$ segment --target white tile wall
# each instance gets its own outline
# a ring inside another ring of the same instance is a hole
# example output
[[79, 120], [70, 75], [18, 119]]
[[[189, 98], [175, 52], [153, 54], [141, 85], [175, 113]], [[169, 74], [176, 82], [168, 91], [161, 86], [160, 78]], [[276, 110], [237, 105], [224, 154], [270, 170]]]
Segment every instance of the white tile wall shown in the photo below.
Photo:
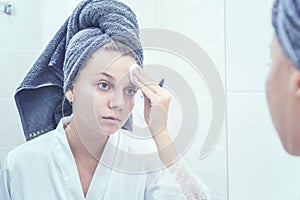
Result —
[[224, 42], [224, 0], [189, 0], [184, 2], [176, 0], [175, 1], [167, 0], [161, 1], [157, 0], [151, 1], [143, 1], [142, 5], [139, 1], [121, 0], [132, 8], [137, 15], [140, 24], [140, 28], [148, 28], [150, 27], [168, 29], [183, 34], [194, 41], [207, 52], [215, 65], [223, 81], [224, 81], [225, 72]]
[[166, 0], [162, 1], [163, 15], [161, 21], [163, 28], [173, 30], [185, 35], [194, 41], [208, 53], [215, 65], [223, 81], [224, 81], [225, 72], [224, 53], [224, 0], [190, 0], [183, 2], [182, 1]]
[[0, 49], [10, 50], [14, 50], [21, 51], [19, 50], [34, 51], [42, 47], [40, 42], [41, 38], [41, 28], [40, 30], [41, 23], [40, 18], [41, 14], [40, 5], [40, 1], [36, 0], [26, 0], [24, 1], [12, 0], [13, 8], [13, 15], [7, 15], [2, 12], [2, 8], [3, 4], [1, 4], [0, 21], [1, 26]]
[[273, 0], [266, 0], [262, 1], [256, 0], [252, 1], [246, 0], [226, 0], [225, 9], [226, 7], [226, 43], [227, 75], [228, 83], [227, 81], [228, 91], [264, 91], [264, 85], [268, 68], [268, 64], [270, 63], [269, 52], [269, 46], [273, 32], [271, 25], [271, 8]]
[[[12, 0], [11, 2], [13, 6], [13, 14], [9, 16], [4, 14], [1, 10], [0, 15], [1, 32], [0, 39], [0, 65], [1, 69], [0, 78], [0, 83], [1, 87], [0, 94], [0, 127], [1, 129], [0, 134], [1, 138], [0, 143], [0, 159], [3, 160], [9, 150], [25, 141], [22, 131], [20, 121], [13, 98], [15, 90], [31, 66], [41, 50], [42, 45], [41, 42], [42, 37], [41, 24], [41, 17], [40, 0], [23, 0], [25, 1]], [[3, 5], [1, 1], [1, 9]]]
[[270, 199], [274, 200], [291, 199], [299, 199], [300, 195], [299, 188], [299, 183], [300, 175], [299, 171], [300, 165], [300, 159], [295, 157], [290, 156], [285, 152], [273, 127], [271, 121], [268, 111], [264, 93], [228, 93], [228, 131], [229, 179], [229, 200], [263, 200]]
[[57, 0], [40, 0], [41, 4], [40, 10], [42, 10], [41, 15], [42, 22], [43, 22], [39, 28], [42, 32], [41, 36], [42, 36], [41, 40], [38, 42], [41, 43], [43, 47], [47, 45], [49, 41], [50, 41], [61, 26], [65, 21], [72, 13], [72, 12], [77, 5], [82, 0], [63, 0], [65, 1]]
[[0, 143], [0, 147], [16, 146], [24, 142], [26, 140], [25, 139], [22, 132], [21, 125], [18, 113], [17, 112], [16, 107], [12, 99], [13, 98], [6, 98], [8, 99], [0, 98], [0, 107], [1, 113], [0, 111], [1, 132], [0, 131], [1, 138]]
[[137, 17], [139, 24], [140, 28], [158, 28], [162, 27], [162, 25], [161, 20], [163, 15], [162, 8], [162, 1], [160, 0], [142, 1], [144, 2], [139, 1], [125, 0], [120, 0], [123, 2], [127, 5], [133, 10]]
[[4, 50], [0, 50], [1, 70], [5, 73], [0, 73], [0, 85], [2, 86], [0, 92], [0, 98], [9, 98], [13, 97], [14, 94], [16, 89], [21, 82], [28, 71], [29, 69], [37, 58], [39, 56], [40, 52], [34, 52], [22, 50], [8, 50], [2, 49]]
[[224, 127], [222, 135], [220, 139], [214, 149], [205, 159], [201, 160], [199, 158], [199, 152], [200, 144], [202, 144], [201, 137], [198, 137], [184, 156], [185, 161], [188, 163], [191, 168], [197, 175], [208, 187], [210, 191], [211, 195], [213, 199], [223, 200], [227, 199], [228, 192], [227, 189], [227, 146], [226, 129]]

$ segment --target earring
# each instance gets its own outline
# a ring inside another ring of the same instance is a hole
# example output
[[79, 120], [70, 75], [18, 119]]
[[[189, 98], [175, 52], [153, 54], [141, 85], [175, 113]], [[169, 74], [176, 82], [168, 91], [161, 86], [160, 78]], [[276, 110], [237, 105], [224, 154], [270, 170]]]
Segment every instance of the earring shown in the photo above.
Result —
[[73, 103], [74, 99], [74, 95], [72, 93], [70, 96], [70, 101], [69, 99], [70, 103]]
[[72, 103], [74, 100], [74, 96], [72, 91], [70, 90], [68, 90], [65, 95], [65, 96], [70, 103]]

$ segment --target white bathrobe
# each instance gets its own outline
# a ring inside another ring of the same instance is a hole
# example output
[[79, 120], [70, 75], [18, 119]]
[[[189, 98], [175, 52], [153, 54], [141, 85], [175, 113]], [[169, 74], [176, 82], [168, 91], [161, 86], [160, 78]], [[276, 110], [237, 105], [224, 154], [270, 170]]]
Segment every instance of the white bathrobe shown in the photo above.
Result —
[[[129, 173], [118, 170], [113, 170], [100, 160], [94, 174], [86, 196], [84, 197], [76, 165], [63, 128], [63, 124], [69, 123], [70, 118], [63, 118], [56, 129], [48, 133], [21, 145], [17, 147], [9, 153], [1, 168], [0, 183], [0, 199], [3, 200], [67, 200], [99, 200], [103, 199], [110, 200], [118, 200], [169, 199], [174, 199], [174, 194], [179, 199], [184, 199], [181, 189], [171, 175], [169, 176], [165, 169], [156, 172], [140, 173]], [[136, 150], [135, 144], [129, 136], [123, 133], [118, 132], [109, 138], [109, 142], [115, 143], [115, 138], [120, 134], [119, 146], [128, 151]], [[104, 155], [108, 152], [105, 146]], [[126, 162], [126, 158], [121, 160]], [[112, 154], [107, 156], [113, 157]]]

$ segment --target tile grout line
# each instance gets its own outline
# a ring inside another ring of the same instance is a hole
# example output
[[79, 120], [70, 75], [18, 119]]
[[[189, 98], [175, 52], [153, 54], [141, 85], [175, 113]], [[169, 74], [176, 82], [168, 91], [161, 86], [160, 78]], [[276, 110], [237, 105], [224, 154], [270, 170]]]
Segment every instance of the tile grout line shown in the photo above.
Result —
[[227, 116], [228, 118], [227, 109], [228, 106], [227, 101], [227, 97], [228, 93], [227, 88], [227, 34], [226, 29], [227, 31], [226, 20], [226, 0], [224, 0], [223, 2], [224, 4], [224, 8], [223, 6], [224, 12], [224, 22], [223, 20], [224, 26], [224, 59], [225, 75], [224, 79], [225, 89], [225, 93], [226, 107], [225, 114], [226, 132], [225, 130], [226, 136], [226, 169], [227, 175], [226, 173], [227, 179], [227, 187], [226, 185], [227, 191], [227, 200], [229, 200], [230, 195], [229, 192], [230, 191], [229, 188], [230, 188], [229, 183], [229, 152], [228, 147], [229, 149], [228, 140], [228, 121]]

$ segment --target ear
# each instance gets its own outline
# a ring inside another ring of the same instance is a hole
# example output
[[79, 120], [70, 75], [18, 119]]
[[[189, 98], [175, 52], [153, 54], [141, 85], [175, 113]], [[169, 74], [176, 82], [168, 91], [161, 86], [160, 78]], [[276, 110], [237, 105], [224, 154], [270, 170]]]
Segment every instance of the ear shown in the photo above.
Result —
[[294, 68], [292, 72], [291, 78], [290, 82], [291, 80], [291, 85], [296, 96], [299, 97], [300, 97], [300, 71]]
[[65, 95], [65, 96], [71, 104], [74, 100], [74, 88], [72, 84], [71, 86], [67, 91]]

